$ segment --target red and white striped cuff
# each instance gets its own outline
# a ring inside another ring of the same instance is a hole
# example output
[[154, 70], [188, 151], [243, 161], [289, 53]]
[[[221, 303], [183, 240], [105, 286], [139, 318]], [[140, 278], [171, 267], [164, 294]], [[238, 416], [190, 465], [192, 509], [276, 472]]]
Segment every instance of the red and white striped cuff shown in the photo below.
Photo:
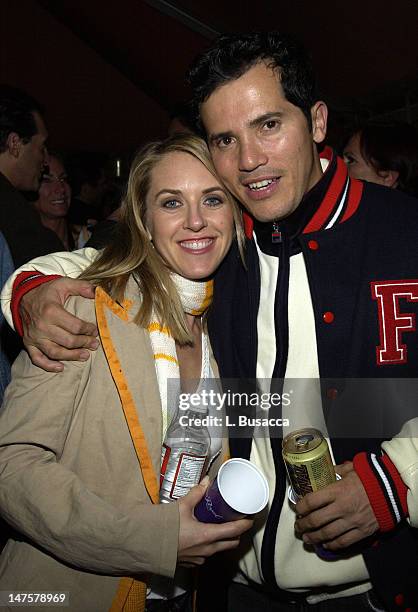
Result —
[[23, 326], [19, 310], [21, 300], [23, 296], [31, 290], [40, 285], [60, 277], [60, 275], [45, 275], [36, 271], [26, 271], [18, 274], [13, 284], [11, 303], [10, 305], [13, 322], [16, 332], [21, 336], [23, 336]]
[[354, 457], [353, 462], [353, 467], [361, 480], [367, 494], [381, 531], [386, 532], [395, 528], [397, 524], [403, 520], [408, 516], [407, 497], [407, 493], [408, 489], [402, 480], [396, 468], [388, 456], [384, 454], [379, 456], [373, 453], [361, 452]]

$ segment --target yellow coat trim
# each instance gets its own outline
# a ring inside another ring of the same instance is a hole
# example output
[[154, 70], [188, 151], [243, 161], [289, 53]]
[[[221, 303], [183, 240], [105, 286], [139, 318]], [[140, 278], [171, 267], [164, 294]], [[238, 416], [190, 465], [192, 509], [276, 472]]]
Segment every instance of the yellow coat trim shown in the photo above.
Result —
[[159, 481], [155, 473], [145, 437], [139, 419], [133, 399], [122, 370], [120, 362], [112, 341], [105, 313], [106, 306], [123, 320], [128, 321], [128, 313], [112, 300], [102, 289], [97, 287], [95, 301], [97, 322], [104, 351], [121, 400], [122, 406], [135, 449], [140, 465], [146, 488], [153, 503], [159, 503]]
[[[128, 310], [133, 302], [124, 301], [122, 306], [118, 305], [99, 286], [96, 290], [95, 303], [97, 323], [103, 347], [111, 373], [116, 385], [120, 397], [123, 410], [139, 462], [145, 485], [152, 502], [159, 503], [159, 484], [152, 463], [144, 433], [140, 424], [134, 401], [130, 392], [118, 358], [117, 353], [112, 342], [105, 312], [105, 307], [109, 308], [112, 312], [124, 321], [128, 321]], [[118, 589], [109, 612], [141, 612], [145, 611], [146, 589], [146, 584], [131, 578], [122, 578], [119, 582]]]

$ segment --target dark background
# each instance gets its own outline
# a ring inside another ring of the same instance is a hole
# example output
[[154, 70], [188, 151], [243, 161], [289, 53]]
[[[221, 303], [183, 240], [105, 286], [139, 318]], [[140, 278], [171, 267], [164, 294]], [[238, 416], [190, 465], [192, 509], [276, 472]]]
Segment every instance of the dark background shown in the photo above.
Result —
[[278, 29], [296, 35], [312, 52], [320, 83], [322, 95], [331, 108], [329, 143], [338, 145], [347, 129], [364, 117], [407, 120], [418, 125], [418, 6], [416, 0], [399, 0], [389, 5], [380, 1], [306, 1], [255, 0], [248, 2], [236, 0], [213, 0], [202, 2], [194, 0], [119, 0], [115, 3], [98, 0], [0, 0], [0, 81], [23, 88], [40, 100], [46, 109], [46, 118], [53, 146], [68, 152], [83, 150], [100, 152], [125, 159], [145, 140], [166, 135], [170, 109], [189, 95], [183, 76], [192, 58], [207, 45], [217, 32]]

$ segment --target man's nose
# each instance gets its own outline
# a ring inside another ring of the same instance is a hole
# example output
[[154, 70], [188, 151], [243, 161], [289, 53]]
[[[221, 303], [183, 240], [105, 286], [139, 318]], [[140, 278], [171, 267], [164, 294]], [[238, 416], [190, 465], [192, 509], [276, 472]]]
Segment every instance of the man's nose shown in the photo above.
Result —
[[239, 153], [239, 168], [241, 171], [248, 172], [252, 171], [259, 167], [264, 165], [267, 163], [268, 157], [264, 151], [260, 143], [259, 143], [254, 139], [240, 142]]
[[65, 190], [65, 186], [63, 181], [59, 179], [55, 179], [54, 184], [54, 191], [59, 194], [64, 194]]

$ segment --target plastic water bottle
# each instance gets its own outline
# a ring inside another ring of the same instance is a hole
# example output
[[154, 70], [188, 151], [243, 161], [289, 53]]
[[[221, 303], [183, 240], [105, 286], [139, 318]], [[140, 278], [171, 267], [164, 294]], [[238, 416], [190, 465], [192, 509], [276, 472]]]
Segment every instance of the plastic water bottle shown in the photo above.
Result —
[[208, 460], [210, 448], [210, 436], [208, 428], [202, 422], [207, 414], [207, 406], [191, 406], [186, 411], [178, 410], [176, 416], [171, 423], [167, 431], [162, 450], [160, 484], [160, 502], [167, 503], [183, 497], [191, 488], [199, 483], [203, 476]]

